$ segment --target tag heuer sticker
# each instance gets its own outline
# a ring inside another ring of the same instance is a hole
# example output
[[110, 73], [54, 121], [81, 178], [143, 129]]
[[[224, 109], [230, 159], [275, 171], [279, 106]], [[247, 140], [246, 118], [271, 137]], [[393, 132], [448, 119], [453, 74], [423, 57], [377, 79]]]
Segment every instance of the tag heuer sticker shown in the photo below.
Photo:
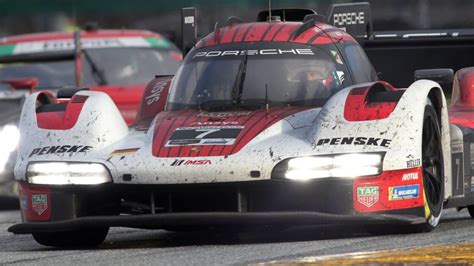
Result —
[[36, 195], [32, 195], [31, 202], [32, 200], [32, 207], [33, 211], [39, 215], [43, 214], [47, 209], [48, 207], [48, 202], [47, 195], [45, 194], [34, 194]]
[[357, 201], [363, 205], [369, 208], [379, 201], [379, 190], [378, 186], [372, 186], [370, 187], [358, 187], [357, 190]]

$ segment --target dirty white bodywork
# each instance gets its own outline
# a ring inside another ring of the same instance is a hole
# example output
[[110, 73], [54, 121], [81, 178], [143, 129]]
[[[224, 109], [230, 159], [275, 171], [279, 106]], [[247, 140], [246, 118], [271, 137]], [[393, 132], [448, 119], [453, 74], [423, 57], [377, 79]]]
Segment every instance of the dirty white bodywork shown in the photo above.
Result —
[[[438, 84], [431, 81], [421, 80], [412, 84], [405, 92], [392, 114], [386, 119], [356, 122], [350, 122], [344, 119], [344, 109], [346, 97], [351, 89], [360, 85], [344, 89], [332, 97], [323, 108], [316, 108], [300, 112], [281, 120], [262, 132], [249, 142], [237, 153], [227, 156], [172, 158], [161, 158], [152, 156], [152, 145], [154, 130], [154, 123], [147, 132], [128, 128], [115, 105], [105, 93], [82, 91], [77, 94], [89, 96], [75, 126], [69, 130], [46, 130], [37, 128], [36, 123], [35, 107], [36, 93], [28, 97], [23, 108], [20, 125], [21, 133], [21, 142], [19, 155], [15, 170], [16, 180], [25, 180], [28, 163], [36, 161], [66, 161], [103, 163], [109, 170], [114, 183], [137, 184], [169, 184], [254, 181], [269, 179], [273, 168], [281, 160], [292, 157], [325, 154], [373, 152], [386, 152], [383, 163], [383, 171], [409, 168], [410, 160], [413, 168], [421, 165], [421, 146], [424, 106], [429, 103], [428, 95], [433, 89], [442, 96], [441, 110], [442, 140], [445, 169], [445, 198], [451, 197], [451, 159], [450, 136], [446, 102]], [[318, 145], [318, 140], [326, 138], [343, 138], [345, 137], [359, 137], [388, 139], [391, 143], [385, 147], [380, 145]], [[35, 148], [65, 144], [76, 145], [87, 145], [93, 147], [87, 152], [36, 155], [29, 157]], [[208, 160], [211, 162], [203, 165], [193, 165], [171, 166], [176, 159]], [[135, 149], [139, 149], [129, 154], [113, 154], [114, 150]], [[257, 178], [249, 176], [251, 171], [260, 171], [261, 175]], [[132, 176], [131, 180], [124, 180], [123, 175]]]

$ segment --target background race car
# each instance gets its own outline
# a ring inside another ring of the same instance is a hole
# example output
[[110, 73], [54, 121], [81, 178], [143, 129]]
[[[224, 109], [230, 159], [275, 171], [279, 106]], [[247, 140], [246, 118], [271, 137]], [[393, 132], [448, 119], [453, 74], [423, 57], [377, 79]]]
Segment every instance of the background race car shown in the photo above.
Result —
[[56, 101], [53, 110], [58, 111], [63, 110], [65, 106], [62, 102], [67, 100], [78, 88], [87, 88], [92, 91], [99, 91], [107, 93], [118, 107], [127, 124], [134, 123], [139, 103], [147, 82], [156, 75], [170, 75], [175, 73], [181, 60], [182, 55], [176, 46], [160, 35], [149, 31], [131, 30], [100, 30], [90, 28], [77, 34], [56, 32], [13, 36], [0, 39], [0, 107], [2, 111], [0, 119], [0, 138], [2, 139], [0, 163], [0, 183], [8, 183], [5, 187], [7, 193], [11, 192], [10, 183], [13, 178], [13, 168], [16, 156], [16, 148], [19, 138], [17, 126], [25, 95], [37, 90], [47, 90], [55, 93], [61, 90]]

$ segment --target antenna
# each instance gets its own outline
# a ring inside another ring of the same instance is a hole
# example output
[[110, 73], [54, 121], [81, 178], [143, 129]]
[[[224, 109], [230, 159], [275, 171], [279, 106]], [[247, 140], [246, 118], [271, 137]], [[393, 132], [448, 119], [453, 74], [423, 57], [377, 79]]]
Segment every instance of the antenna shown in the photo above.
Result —
[[268, 85], [266, 82], [265, 87], [265, 107], [268, 114], [269, 107], [268, 100]]
[[80, 87], [82, 84], [83, 75], [82, 74], [82, 57], [81, 36], [81, 32], [78, 30], [73, 33], [74, 49], [75, 69], [75, 83], [76, 87]]
[[271, 4], [271, 0], [268, 1], [269, 13], [269, 18], [268, 16], [269, 22], [272, 22], [272, 16], [271, 9], [272, 11]]

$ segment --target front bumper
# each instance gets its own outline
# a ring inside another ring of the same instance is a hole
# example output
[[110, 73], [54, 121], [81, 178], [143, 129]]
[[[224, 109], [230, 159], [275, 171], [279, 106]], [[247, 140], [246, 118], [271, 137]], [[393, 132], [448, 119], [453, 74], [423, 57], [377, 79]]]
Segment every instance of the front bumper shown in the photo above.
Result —
[[[328, 224], [387, 223], [415, 224], [425, 222], [423, 206], [416, 204], [400, 209], [397, 204], [390, 209], [375, 209], [377, 203], [361, 211], [357, 209], [359, 198], [355, 191], [360, 186], [357, 181], [345, 179], [327, 179], [308, 182], [271, 181], [179, 185], [127, 185], [107, 184], [96, 186], [35, 186], [21, 182], [20, 199], [24, 223], [12, 226], [8, 231], [19, 234], [42, 232], [69, 231], [81, 228], [106, 227], [128, 227], [152, 229], [165, 229], [203, 227], [235, 227], [240, 228], [264, 226], [290, 227], [294, 226]], [[366, 179], [369, 183], [364, 185], [376, 186], [375, 179]], [[387, 184], [387, 179], [379, 181]]]
[[406, 224], [419, 224], [426, 221], [423, 217], [411, 215], [379, 214], [347, 215], [330, 214], [317, 212], [253, 212], [249, 213], [215, 212], [204, 212], [202, 213], [172, 213], [140, 215], [98, 216], [82, 217], [68, 220], [49, 222], [29, 222], [17, 224], [10, 227], [7, 231], [17, 234], [27, 234], [43, 232], [60, 232], [83, 229], [107, 227], [126, 227], [150, 229], [164, 229], [180, 227], [239, 227], [244, 228], [248, 226], [256, 227], [261, 226], [280, 226], [287, 227], [298, 226], [332, 224], [330, 225], [345, 224], [393, 223]]

